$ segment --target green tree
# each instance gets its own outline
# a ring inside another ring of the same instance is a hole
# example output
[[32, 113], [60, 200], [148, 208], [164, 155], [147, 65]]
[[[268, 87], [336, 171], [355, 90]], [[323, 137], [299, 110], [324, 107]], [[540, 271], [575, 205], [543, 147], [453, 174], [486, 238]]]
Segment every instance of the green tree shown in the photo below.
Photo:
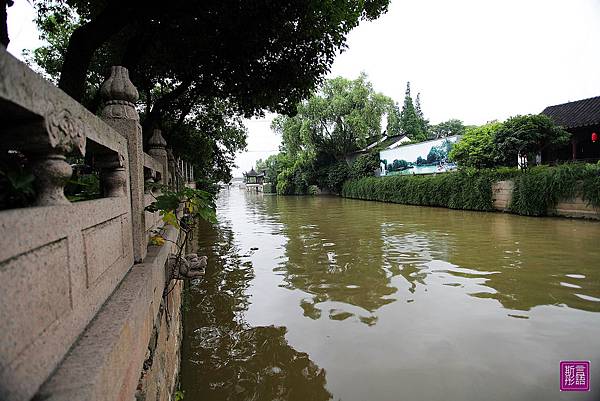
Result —
[[403, 134], [403, 131], [401, 126], [400, 117], [400, 110], [396, 102], [390, 108], [387, 115], [386, 132], [387, 136], [395, 136]]
[[463, 135], [465, 131], [465, 127], [462, 121], [458, 119], [451, 119], [432, 126], [429, 129], [429, 138], [434, 139], [444, 138], [448, 136]]
[[407, 84], [403, 106], [399, 118], [399, 124], [401, 129], [412, 141], [419, 142], [426, 140], [426, 133], [423, 129], [423, 123], [416, 111], [411, 95], [410, 82], [407, 82]]
[[380, 168], [380, 160], [378, 151], [373, 153], [365, 154], [359, 156], [352, 164], [350, 170], [350, 176], [355, 179], [369, 176], [373, 176], [375, 171]]
[[312, 2], [280, 1], [275, 7], [271, 1], [211, 0], [196, 2], [173, 0], [167, 4], [157, 0], [41, 0], [36, 3], [40, 17], [67, 15], [70, 8], [80, 19], [69, 37], [62, 59], [59, 86], [77, 100], [83, 99], [87, 77], [97, 51], [108, 51], [108, 62], [126, 66], [130, 70], [134, 82], [141, 87], [147, 86], [151, 90], [155, 84], [171, 82], [178, 91], [164, 102], [171, 103], [182, 93], [190, 91], [205, 96], [217, 96], [230, 99], [245, 113], [254, 114], [264, 109], [291, 113], [299, 100], [307, 96], [328, 70], [337, 52], [345, 46], [346, 34], [362, 20], [371, 20], [386, 12], [389, 0], [385, 0]]
[[[246, 130], [241, 117], [228, 101], [215, 97], [191, 99], [184, 94], [180, 99], [181, 103], [169, 108], [163, 108], [160, 126], [167, 141], [176, 154], [194, 165], [199, 187], [210, 188], [216, 181], [229, 181], [231, 177], [231, 168], [234, 162], [235, 153], [246, 148]], [[31, 63], [42, 69], [45, 76], [53, 82], [58, 82], [65, 52], [71, 35], [81, 24], [81, 18], [74, 9], [63, 3], [59, 2], [44, 8], [45, 3], [41, 3], [37, 23], [44, 39], [48, 44], [25, 54]], [[88, 70], [85, 95], [82, 101], [90, 110], [97, 110], [100, 102], [97, 89], [104, 80], [104, 71], [111, 63], [111, 49], [103, 47], [96, 52]], [[168, 86], [157, 85], [154, 90], [157, 94], [145, 96], [142, 90], [142, 99], [147, 107], [141, 111], [142, 122], [146, 125], [145, 136], [149, 136], [152, 130], [146, 123], [153, 106], [153, 99], [160, 101], [161, 92], [166, 91], [168, 96]]]
[[551, 118], [545, 115], [540, 114], [536, 115], [525, 115], [512, 117], [505, 121], [494, 137], [496, 161], [498, 164], [509, 165], [516, 165], [519, 154], [527, 156], [528, 160], [535, 160], [535, 155], [546, 149], [566, 144], [570, 138], [570, 134], [561, 127], [556, 125]]
[[276, 187], [277, 183], [277, 177], [278, 175], [286, 164], [285, 155], [284, 153], [277, 153], [279, 154], [272, 155], [263, 161], [262, 159], [257, 160], [256, 165], [256, 171], [265, 171], [266, 175], [266, 180], [271, 183]]
[[421, 108], [420, 93], [417, 93], [417, 96], [415, 100], [415, 112], [419, 121], [421, 130], [423, 133], [427, 133], [429, 129], [429, 121], [425, 118]]
[[467, 128], [461, 139], [452, 148], [448, 157], [462, 167], [467, 167], [486, 168], [493, 167], [496, 163], [496, 151], [495, 138], [497, 133], [504, 125], [499, 122], [493, 122], [477, 127]]
[[370, 142], [381, 137], [381, 124], [382, 118], [393, 110], [394, 104], [390, 98], [374, 91], [372, 85], [368, 82], [365, 74], [361, 74], [357, 80], [350, 80], [340, 77], [326, 81], [320, 91], [297, 106], [297, 113], [294, 117], [278, 116], [273, 122], [272, 129], [282, 136], [283, 150], [294, 156], [303, 152], [314, 159], [322, 157], [340, 161], [345, 159], [346, 155], [365, 146]]
[[227, 182], [231, 180], [231, 168], [233, 167], [236, 153], [246, 148], [247, 131], [240, 116], [216, 98], [209, 103], [207, 99], [202, 106], [196, 105], [190, 115], [181, 122], [170, 117], [163, 120], [163, 134], [169, 145], [173, 150], [175, 154], [192, 164], [195, 171], [195, 177], [202, 180], [208, 184], [220, 181]]

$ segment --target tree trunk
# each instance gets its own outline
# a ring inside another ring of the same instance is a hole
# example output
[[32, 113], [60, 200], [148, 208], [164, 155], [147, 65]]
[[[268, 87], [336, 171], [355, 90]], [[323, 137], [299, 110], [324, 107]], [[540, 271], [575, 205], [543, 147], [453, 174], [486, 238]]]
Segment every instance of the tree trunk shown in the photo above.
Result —
[[7, 8], [13, 4], [13, 0], [0, 0], [0, 43], [6, 48], [10, 41], [8, 33], [7, 18]]
[[154, 128], [158, 128], [164, 110], [174, 101], [185, 93], [190, 87], [193, 80], [189, 79], [180, 83], [178, 86], [155, 101], [150, 112], [146, 115], [142, 125], [143, 125], [144, 139], [151, 134]]
[[114, 1], [109, 3], [105, 9], [93, 19], [89, 22], [77, 28], [70, 37], [62, 68], [58, 86], [77, 101], [81, 101], [85, 92], [85, 85], [87, 72], [94, 52], [129, 23], [132, 21], [132, 17], [134, 10], [128, 6]]

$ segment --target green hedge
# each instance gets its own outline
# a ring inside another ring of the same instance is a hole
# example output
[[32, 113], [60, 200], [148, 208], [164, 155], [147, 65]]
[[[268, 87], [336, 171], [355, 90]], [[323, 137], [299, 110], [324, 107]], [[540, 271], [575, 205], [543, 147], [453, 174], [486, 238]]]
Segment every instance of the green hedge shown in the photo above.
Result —
[[342, 197], [416, 205], [435, 206], [457, 209], [489, 211], [493, 210], [492, 183], [500, 180], [513, 179], [515, 183], [512, 202], [509, 208], [511, 212], [524, 215], [545, 215], [549, 209], [554, 208], [559, 201], [579, 194], [590, 204], [600, 208], [600, 165], [582, 164], [566, 164], [557, 167], [539, 166], [522, 172], [509, 168], [475, 170], [469, 169], [448, 173], [429, 176], [406, 176], [372, 177], [346, 181], [342, 190]]
[[600, 208], [600, 164], [584, 164], [575, 163], [561, 165], [556, 167], [542, 166], [534, 167], [514, 177], [515, 185], [511, 204], [509, 208], [511, 212], [519, 214], [537, 216], [546, 215], [548, 210], [555, 208], [558, 202], [579, 195], [590, 205]]
[[416, 205], [447, 207], [454, 209], [480, 210], [485, 211], [493, 210], [492, 192], [491, 187], [493, 182], [504, 177], [508, 173], [489, 170], [464, 170], [456, 172], [435, 175], [417, 176], [368, 177], [363, 179], [347, 181], [342, 190], [342, 196], [350, 198]]

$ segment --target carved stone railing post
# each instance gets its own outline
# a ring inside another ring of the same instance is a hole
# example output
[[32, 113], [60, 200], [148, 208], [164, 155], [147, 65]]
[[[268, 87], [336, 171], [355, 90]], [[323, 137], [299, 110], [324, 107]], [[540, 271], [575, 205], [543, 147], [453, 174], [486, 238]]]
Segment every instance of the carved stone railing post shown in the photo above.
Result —
[[70, 204], [64, 193], [64, 189], [67, 182], [72, 175], [72, 167], [67, 163], [64, 155], [53, 153], [49, 153], [45, 155], [33, 155], [31, 164], [32, 172], [35, 177], [36, 199], [33, 206], [46, 206], [66, 204]]
[[173, 153], [171, 149], [167, 149], [168, 165], [169, 176], [168, 177], [168, 184], [172, 189], [176, 188], [176, 164], [175, 159]]
[[162, 167], [161, 176], [161, 184], [166, 185], [168, 184], [168, 157], [167, 153], [166, 148], [167, 143], [159, 129], [155, 129], [151, 138], [150, 138], [148, 143], [149, 147], [148, 154], [158, 161], [159, 161]]
[[20, 140], [12, 143], [14, 149], [21, 150], [30, 160], [32, 172], [35, 177], [36, 197], [34, 206], [45, 206], [70, 204], [64, 194], [64, 188], [72, 173], [72, 167], [67, 163], [65, 155], [74, 151], [81, 156], [85, 156], [85, 134], [81, 120], [75, 117], [67, 110], [56, 110], [50, 105], [44, 119], [44, 126], [30, 125], [21, 128], [29, 135], [21, 135]]
[[142, 131], [139, 121], [139, 116], [134, 106], [139, 96], [137, 90], [129, 79], [128, 70], [120, 66], [113, 66], [109, 77], [103, 84], [100, 90], [104, 103], [102, 114], [102, 119], [127, 139], [127, 143], [129, 166], [133, 235], [134, 260], [141, 263], [146, 254], [146, 249], [144, 209], [144, 163]]
[[127, 196], [127, 174], [124, 162], [124, 157], [118, 153], [114, 155], [110, 155], [98, 157], [97, 165], [101, 168], [100, 180], [102, 185], [104, 196], [109, 197], [116, 197]]

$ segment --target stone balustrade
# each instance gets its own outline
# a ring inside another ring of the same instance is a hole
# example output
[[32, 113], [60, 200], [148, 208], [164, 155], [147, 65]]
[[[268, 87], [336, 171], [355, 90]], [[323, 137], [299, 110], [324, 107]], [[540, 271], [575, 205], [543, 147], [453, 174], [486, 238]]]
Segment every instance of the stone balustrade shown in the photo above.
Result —
[[[132, 400], [139, 389], [151, 337], [165, 317], [160, 306], [166, 301], [161, 295], [170, 278], [164, 265], [180, 233], [174, 229], [165, 230], [169, 241], [162, 247], [147, 247], [149, 232], [160, 224], [158, 213], [149, 213], [144, 209], [155, 197], [144, 185], [156, 182], [173, 186], [183, 186], [194, 177], [191, 168], [173, 157], [159, 130], [153, 133], [147, 154], [142, 150], [142, 131], [135, 105], [138, 94], [124, 67], [115, 66], [100, 91], [103, 101], [102, 117], [97, 117], [0, 47], [0, 145], [3, 157], [11, 152], [23, 156], [35, 177], [36, 200], [32, 207], [0, 211], [0, 322], [0, 399], [5, 401], [48, 400]], [[77, 157], [98, 169], [102, 198], [72, 203], [65, 197], [64, 189], [72, 174], [70, 159]], [[181, 286], [175, 283], [176, 289], [170, 296], [178, 309]], [[174, 378], [165, 383], [172, 391]], [[176, 312], [170, 319], [179, 320]]]

